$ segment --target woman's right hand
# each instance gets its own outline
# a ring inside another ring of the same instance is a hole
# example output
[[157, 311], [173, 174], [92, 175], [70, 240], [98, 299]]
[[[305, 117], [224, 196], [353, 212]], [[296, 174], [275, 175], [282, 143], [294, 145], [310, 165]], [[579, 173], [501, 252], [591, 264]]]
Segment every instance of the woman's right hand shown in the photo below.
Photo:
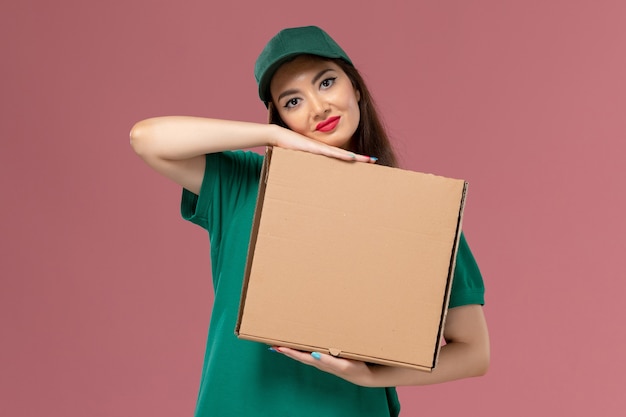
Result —
[[275, 133], [271, 135], [270, 145], [287, 149], [303, 151], [335, 158], [347, 161], [365, 162], [374, 163], [376, 159], [369, 156], [356, 154], [350, 151], [325, 144], [290, 130], [277, 125], [268, 125], [275, 129]]

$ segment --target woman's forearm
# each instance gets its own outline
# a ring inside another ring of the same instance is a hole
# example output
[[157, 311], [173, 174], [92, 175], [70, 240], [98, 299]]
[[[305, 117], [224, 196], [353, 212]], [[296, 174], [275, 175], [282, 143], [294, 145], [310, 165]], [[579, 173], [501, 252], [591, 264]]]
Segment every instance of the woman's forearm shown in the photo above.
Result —
[[390, 367], [372, 367], [369, 379], [372, 386], [425, 385], [484, 375], [489, 367], [490, 357], [490, 345], [487, 327], [482, 308], [478, 305], [468, 305], [450, 309], [448, 313], [444, 333], [447, 344], [441, 348], [437, 366], [430, 373], [406, 368]]
[[489, 366], [490, 356], [490, 349], [488, 332], [481, 305], [469, 305], [449, 309], [444, 334], [447, 344], [441, 348], [438, 364], [431, 373], [407, 368], [375, 365], [370, 365], [360, 361], [337, 358], [327, 354], [318, 353], [314, 356], [309, 353], [283, 347], [276, 346], [274, 350], [294, 359], [340, 377], [355, 384], [370, 387], [383, 387], [409, 385], [427, 385], [482, 375], [486, 373]]
[[350, 161], [374, 162], [369, 156], [356, 155], [346, 150], [324, 144], [277, 125], [214, 119], [186, 116], [168, 116], [148, 119], [138, 122], [132, 129], [130, 135], [131, 145], [136, 153], [153, 169], [194, 193], [199, 193], [205, 170], [205, 155], [230, 150], [245, 149], [268, 145], [309, 152]]
[[414, 385], [430, 385], [460, 379], [485, 375], [489, 366], [489, 354], [487, 349], [463, 343], [451, 343], [442, 347], [438, 364], [431, 373], [406, 368], [383, 366], [376, 366], [371, 368], [371, 380], [367, 385], [380, 387]]
[[277, 126], [273, 125], [185, 116], [168, 116], [142, 120], [133, 127], [130, 134], [131, 144], [134, 150], [142, 157], [172, 160], [181, 160], [193, 158], [201, 155], [229, 150], [252, 148], [258, 146], [272, 145], [277, 132]]

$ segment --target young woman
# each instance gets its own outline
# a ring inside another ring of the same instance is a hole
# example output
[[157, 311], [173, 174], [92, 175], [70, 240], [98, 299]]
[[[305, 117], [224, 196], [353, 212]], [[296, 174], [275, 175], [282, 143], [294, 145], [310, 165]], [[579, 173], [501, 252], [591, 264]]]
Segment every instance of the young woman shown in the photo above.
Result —
[[395, 167], [396, 160], [367, 88], [348, 56], [325, 32], [315, 26], [281, 30], [266, 46], [257, 61], [255, 69], [260, 98], [269, 109], [270, 124], [261, 124], [191, 117], [163, 117], [144, 120], [136, 124], [131, 131], [131, 144], [140, 157], [155, 170], [183, 187], [181, 215], [209, 231], [215, 296], [196, 412], [196, 416], [235, 416], [368, 417], [397, 416], [400, 407], [394, 386], [432, 384], [485, 374], [489, 361], [489, 340], [482, 308], [484, 293], [482, 278], [465, 239], [461, 238], [444, 337], [447, 344], [442, 347], [437, 367], [430, 373], [395, 367], [379, 366], [318, 353], [308, 353], [277, 346], [270, 350], [261, 344], [237, 339], [234, 334], [249, 237], [263, 156], [242, 149], [268, 145], [315, 153], [356, 163], [378, 163]]

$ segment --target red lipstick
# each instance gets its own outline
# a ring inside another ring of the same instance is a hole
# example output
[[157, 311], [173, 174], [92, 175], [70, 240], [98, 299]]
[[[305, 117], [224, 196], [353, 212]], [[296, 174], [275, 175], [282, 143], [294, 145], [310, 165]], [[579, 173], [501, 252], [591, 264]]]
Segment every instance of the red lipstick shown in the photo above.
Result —
[[340, 116], [333, 116], [335, 117], [330, 117], [323, 121], [318, 124], [317, 125], [315, 129], [322, 132], [327, 132], [331, 131], [336, 127], [339, 122], [340, 118]]

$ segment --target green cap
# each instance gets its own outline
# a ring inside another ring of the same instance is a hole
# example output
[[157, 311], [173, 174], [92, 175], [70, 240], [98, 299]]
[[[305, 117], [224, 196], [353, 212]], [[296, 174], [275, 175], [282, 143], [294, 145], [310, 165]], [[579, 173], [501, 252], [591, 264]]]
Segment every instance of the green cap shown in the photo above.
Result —
[[283, 29], [269, 41], [257, 59], [254, 71], [259, 90], [259, 97], [266, 103], [271, 101], [270, 82], [274, 74], [282, 64], [294, 58], [298, 55], [305, 54], [315, 55], [327, 58], [340, 58], [352, 65], [352, 62], [343, 49], [325, 32], [321, 28], [313, 26]]

